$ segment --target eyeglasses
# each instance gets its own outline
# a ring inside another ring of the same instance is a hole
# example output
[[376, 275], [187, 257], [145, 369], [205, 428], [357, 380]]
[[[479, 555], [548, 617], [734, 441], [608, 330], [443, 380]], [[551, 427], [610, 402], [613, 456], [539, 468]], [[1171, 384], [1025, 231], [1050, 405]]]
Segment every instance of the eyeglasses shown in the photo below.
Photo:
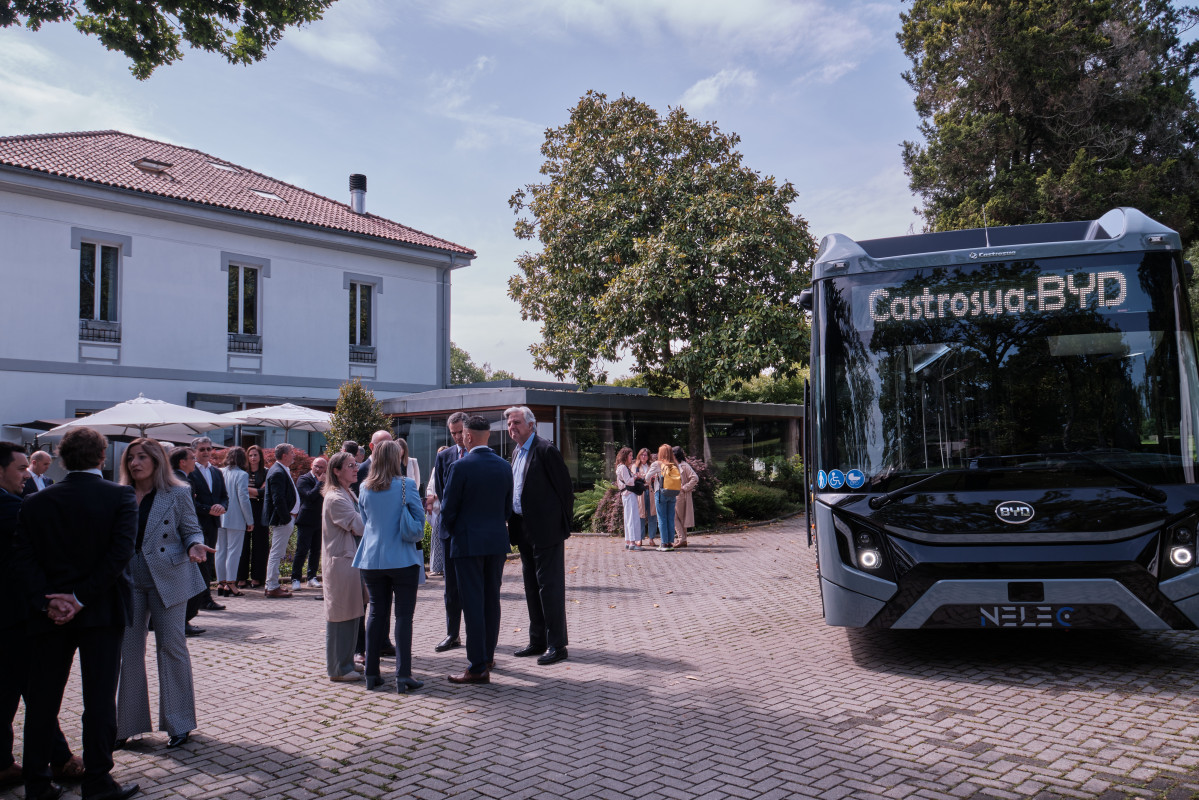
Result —
[[197, 448], [197, 453], [211, 452], [213, 448], [209, 447], [203, 447], [199, 448]]

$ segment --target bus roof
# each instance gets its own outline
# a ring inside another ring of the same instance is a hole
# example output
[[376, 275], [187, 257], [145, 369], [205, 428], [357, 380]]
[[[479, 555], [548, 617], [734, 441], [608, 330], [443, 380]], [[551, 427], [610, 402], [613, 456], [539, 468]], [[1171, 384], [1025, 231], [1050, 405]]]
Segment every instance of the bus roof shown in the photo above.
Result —
[[950, 265], [986, 261], [1021, 259], [1078, 254], [1156, 250], [1181, 250], [1181, 240], [1176, 232], [1132, 208], [1115, 208], [1094, 221], [1063, 222], [962, 230], [858, 241], [841, 234], [831, 234], [823, 238], [813, 269], [812, 280], [854, 273]]

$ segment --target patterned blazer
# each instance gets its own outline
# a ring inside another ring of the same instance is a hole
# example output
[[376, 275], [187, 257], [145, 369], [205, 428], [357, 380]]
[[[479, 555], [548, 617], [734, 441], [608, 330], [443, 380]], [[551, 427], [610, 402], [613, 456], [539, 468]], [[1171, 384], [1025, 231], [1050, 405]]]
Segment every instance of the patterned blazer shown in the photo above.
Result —
[[200, 572], [190, 560], [188, 551], [193, 544], [205, 542], [197, 519], [190, 486], [172, 486], [167, 491], [159, 490], [155, 495], [148, 518], [141, 553], [144, 557], [160, 599], [166, 608], [186, 601], [203, 590], [205, 585]]

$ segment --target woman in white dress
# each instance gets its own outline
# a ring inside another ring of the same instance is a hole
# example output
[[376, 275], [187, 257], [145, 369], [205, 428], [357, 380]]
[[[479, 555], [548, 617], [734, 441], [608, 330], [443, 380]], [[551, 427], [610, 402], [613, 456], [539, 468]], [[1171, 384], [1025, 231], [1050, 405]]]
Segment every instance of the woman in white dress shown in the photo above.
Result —
[[616, 459], [616, 480], [623, 505], [625, 543], [625, 550], [641, 550], [641, 526], [639, 497], [631, 489], [636, 479], [632, 469], [632, 450], [628, 447], [623, 447], [618, 451]]

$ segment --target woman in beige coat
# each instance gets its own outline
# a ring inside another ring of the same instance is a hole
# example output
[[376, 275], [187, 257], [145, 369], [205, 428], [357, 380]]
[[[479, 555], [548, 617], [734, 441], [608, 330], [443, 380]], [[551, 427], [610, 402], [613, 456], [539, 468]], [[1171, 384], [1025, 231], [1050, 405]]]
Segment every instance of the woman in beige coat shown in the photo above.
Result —
[[354, 652], [358, 634], [358, 627], [366, 605], [366, 597], [359, 570], [352, 565], [357, 549], [357, 538], [363, 534], [364, 524], [355, 498], [349, 487], [357, 478], [357, 464], [353, 455], [340, 451], [331, 458], [325, 480], [322, 520], [322, 560], [323, 592], [326, 617], [326, 649], [327, 673], [331, 681], [354, 681], [362, 679], [354, 663]]
[[676, 548], [687, 546], [686, 530], [695, 526], [693, 493], [698, 483], [698, 476], [694, 469], [687, 463], [684, 449], [676, 445], [672, 450], [680, 469], [682, 485], [676, 506], [676, 538], [674, 544]]

